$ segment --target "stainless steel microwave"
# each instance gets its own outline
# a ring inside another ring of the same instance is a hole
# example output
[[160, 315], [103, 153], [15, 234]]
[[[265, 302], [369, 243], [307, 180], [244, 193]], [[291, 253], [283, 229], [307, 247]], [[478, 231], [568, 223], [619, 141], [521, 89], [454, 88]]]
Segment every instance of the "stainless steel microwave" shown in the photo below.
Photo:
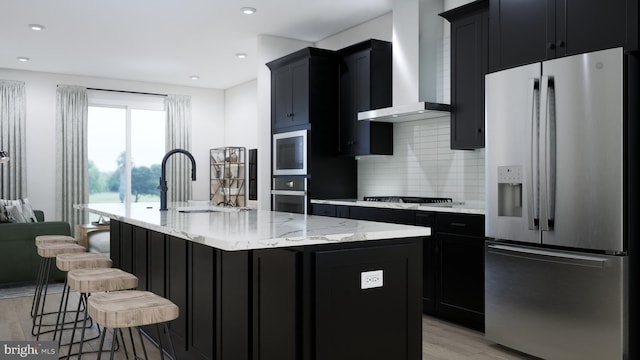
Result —
[[273, 136], [273, 175], [307, 175], [308, 166], [307, 153], [307, 130], [301, 130], [275, 134]]

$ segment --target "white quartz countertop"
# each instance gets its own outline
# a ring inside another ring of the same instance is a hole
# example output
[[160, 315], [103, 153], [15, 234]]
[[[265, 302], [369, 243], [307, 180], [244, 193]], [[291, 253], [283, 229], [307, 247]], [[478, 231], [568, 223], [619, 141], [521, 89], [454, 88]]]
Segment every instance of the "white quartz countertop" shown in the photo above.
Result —
[[353, 199], [339, 199], [323, 200], [313, 199], [309, 202], [316, 204], [321, 204], [340, 205], [381, 208], [415, 210], [424, 211], [441, 212], [467, 214], [475, 214], [484, 215], [485, 213], [484, 202], [464, 202], [460, 203], [454, 202], [453, 206], [433, 206], [409, 203], [378, 202], [374, 201], [365, 201]]
[[318, 216], [269, 211], [253, 209], [249, 210], [240, 210], [225, 208], [221, 211], [188, 213], [177, 211], [181, 207], [168, 205], [169, 211], [159, 211], [159, 203], [137, 203], [129, 206], [122, 204], [98, 204], [76, 205], [76, 208], [81, 209], [119, 221], [203, 244], [223, 250], [230, 251], [325, 244], [427, 236], [431, 234], [431, 228]]

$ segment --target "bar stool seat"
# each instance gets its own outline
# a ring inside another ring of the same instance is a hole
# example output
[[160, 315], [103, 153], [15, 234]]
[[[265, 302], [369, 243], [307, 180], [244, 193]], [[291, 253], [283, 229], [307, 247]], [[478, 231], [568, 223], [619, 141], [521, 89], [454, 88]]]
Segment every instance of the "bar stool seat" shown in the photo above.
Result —
[[112, 267], [112, 260], [100, 254], [85, 252], [79, 253], [68, 253], [58, 254], [56, 257], [56, 266], [62, 271], [66, 272], [77, 269], [107, 268]]
[[67, 253], [77, 253], [86, 252], [86, 248], [82, 246], [76, 244], [68, 243], [46, 243], [37, 245], [37, 249], [38, 255], [44, 258], [55, 258], [57, 255]]
[[67, 275], [67, 281], [70, 288], [84, 294], [99, 292], [133, 289], [138, 286], [138, 278], [134, 275], [116, 268], [102, 268], [98, 269], [77, 269], [69, 271]]
[[[116, 329], [118, 329], [124, 346], [124, 338], [122, 334], [122, 328], [128, 328], [135, 357], [137, 358], [131, 327], [137, 327], [140, 335], [140, 326], [156, 324], [156, 328], [161, 359], [165, 359], [159, 324], [164, 324], [165, 332], [168, 336], [172, 354], [175, 360], [175, 351], [167, 325], [168, 322], [177, 319], [179, 315], [179, 307], [167, 299], [148, 291], [128, 290], [125, 291], [111, 292], [93, 295], [88, 300], [87, 309], [92, 319], [98, 324], [104, 327], [101, 337], [98, 358], [100, 357], [105, 336], [108, 328], [113, 329], [113, 336], [111, 352], [111, 358], [113, 359], [115, 349]], [[142, 341], [145, 358], [147, 353]]]
[[135, 327], [166, 322], [174, 320], [179, 316], [179, 307], [167, 299], [148, 291], [128, 290], [94, 295], [89, 298], [88, 307], [89, 314], [97, 323], [109, 328], [122, 328]]
[[35, 237], [35, 242], [36, 246], [41, 244], [48, 243], [73, 243], [77, 244], [78, 240], [71, 236], [63, 235], [40, 235]]

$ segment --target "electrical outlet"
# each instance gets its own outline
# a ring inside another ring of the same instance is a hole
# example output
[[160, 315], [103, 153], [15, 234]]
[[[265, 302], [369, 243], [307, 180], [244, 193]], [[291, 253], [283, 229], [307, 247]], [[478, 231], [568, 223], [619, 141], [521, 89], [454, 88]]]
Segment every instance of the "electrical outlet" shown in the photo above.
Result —
[[377, 270], [373, 271], [361, 272], [361, 289], [366, 289], [382, 287], [383, 285], [383, 270]]

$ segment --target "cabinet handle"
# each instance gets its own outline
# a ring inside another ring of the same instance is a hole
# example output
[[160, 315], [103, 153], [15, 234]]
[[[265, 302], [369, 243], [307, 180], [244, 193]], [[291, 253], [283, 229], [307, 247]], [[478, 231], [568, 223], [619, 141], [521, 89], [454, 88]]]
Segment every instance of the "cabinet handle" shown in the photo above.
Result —
[[565, 46], [565, 42], [562, 40], [561, 39], [558, 43], [558, 45], [560, 48], [564, 48]]
[[555, 44], [552, 42], [548, 42], [547, 47], [550, 51], [551, 50], [555, 49]]
[[467, 224], [463, 223], [452, 222], [451, 224], [450, 222], [450, 226], [463, 228], [468, 226]]
[[483, 129], [482, 128], [478, 128], [477, 131], [480, 135], [483, 131]]

